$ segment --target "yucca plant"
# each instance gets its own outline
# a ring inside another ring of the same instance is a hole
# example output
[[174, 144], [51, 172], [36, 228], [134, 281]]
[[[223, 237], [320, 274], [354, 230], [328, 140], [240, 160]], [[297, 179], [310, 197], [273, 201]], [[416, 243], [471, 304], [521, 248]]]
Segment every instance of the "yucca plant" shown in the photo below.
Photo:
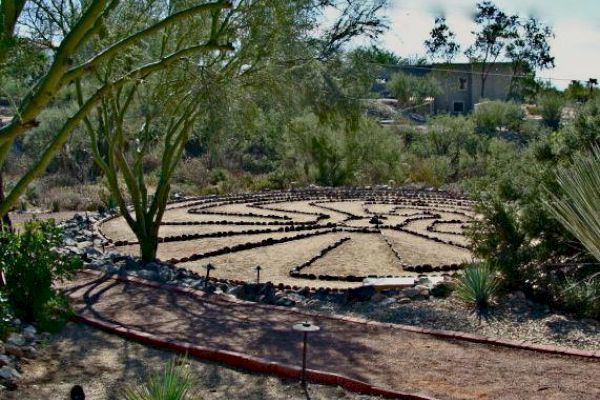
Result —
[[201, 397], [193, 393], [193, 377], [191, 371], [183, 367], [186, 363], [186, 359], [175, 359], [168, 362], [162, 374], [154, 374], [150, 376], [146, 382], [139, 386], [135, 387], [129, 387], [124, 390], [121, 397], [124, 400], [201, 400]]
[[475, 308], [477, 312], [481, 315], [487, 314], [491, 307], [493, 299], [497, 294], [499, 287], [499, 279], [497, 273], [486, 264], [472, 265], [466, 268], [461, 276], [457, 279], [456, 286], [456, 294], [459, 299], [466, 304]]
[[546, 190], [548, 197], [546, 204], [549, 211], [565, 228], [575, 236], [594, 258], [600, 261], [600, 149], [594, 148], [590, 155], [578, 157], [573, 164], [567, 167], [560, 167], [557, 172], [557, 182], [562, 192], [562, 196], [548, 189]]

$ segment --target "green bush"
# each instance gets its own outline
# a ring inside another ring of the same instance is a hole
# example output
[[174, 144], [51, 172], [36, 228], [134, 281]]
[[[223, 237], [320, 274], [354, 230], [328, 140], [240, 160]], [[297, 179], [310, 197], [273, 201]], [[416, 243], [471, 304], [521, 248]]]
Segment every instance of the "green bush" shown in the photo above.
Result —
[[0, 248], [0, 267], [5, 271], [7, 284], [6, 289], [6, 295], [15, 312], [16, 316], [30, 322], [34, 321], [46, 327], [56, 322], [60, 323], [67, 309], [67, 304], [61, 296], [52, 286], [54, 280], [66, 278], [81, 266], [81, 259], [59, 254], [56, 250], [62, 243], [62, 230], [55, 225], [54, 221], [32, 221], [24, 225], [23, 232], [18, 234], [5, 232], [0, 234], [0, 240], [3, 244]]
[[565, 101], [563, 97], [559, 94], [553, 93], [549, 93], [539, 97], [538, 102], [538, 109], [543, 119], [544, 124], [556, 131], [559, 128], [563, 109], [565, 105]]
[[[202, 398], [192, 393], [193, 381], [193, 377], [191, 372], [182, 365], [185, 365], [185, 360], [171, 360], [166, 366], [162, 374], [155, 374], [150, 376], [147, 381], [138, 387], [129, 387], [124, 390], [121, 397], [125, 400], [200, 400]], [[177, 364], [184, 364], [179, 366]]]
[[600, 279], [596, 278], [588, 279], [579, 282], [569, 278], [563, 284], [560, 289], [560, 298], [567, 310], [574, 312], [580, 317], [589, 318], [600, 318]]
[[457, 279], [456, 288], [456, 292], [457, 296], [461, 301], [470, 306], [475, 307], [480, 314], [484, 314], [488, 312], [499, 289], [499, 280], [495, 270], [484, 264], [473, 265], [466, 268], [461, 276]]
[[473, 114], [473, 118], [478, 132], [489, 135], [493, 135], [500, 129], [519, 130], [525, 114], [520, 105], [513, 102], [493, 101], [488, 101], [478, 105]]

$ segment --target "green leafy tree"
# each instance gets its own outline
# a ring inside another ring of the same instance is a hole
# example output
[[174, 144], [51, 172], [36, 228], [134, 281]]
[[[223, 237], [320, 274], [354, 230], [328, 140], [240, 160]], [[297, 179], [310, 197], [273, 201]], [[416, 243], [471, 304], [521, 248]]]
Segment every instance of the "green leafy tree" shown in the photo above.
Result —
[[435, 19], [434, 26], [429, 34], [429, 38], [424, 42], [428, 56], [435, 60], [440, 59], [448, 63], [452, 61], [460, 51], [460, 46], [456, 41], [456, 34], [450, 30], [445, 17], [436, 17]]
[[474, 17], [478, 30], [474, 31], [474, 42], [470, 47], [466, 49], [465, 54], [471, 62], [478, 63], [481, 67], [481, 88], [480, 97], [485, 99], [485, 89], [486, 83], [494, 63], [502, 57], [507, 47], [518, 35], [518, 17], [513, 15], [508, 15], [490, 1], [486, 0], [477, 4], [477, 10]]

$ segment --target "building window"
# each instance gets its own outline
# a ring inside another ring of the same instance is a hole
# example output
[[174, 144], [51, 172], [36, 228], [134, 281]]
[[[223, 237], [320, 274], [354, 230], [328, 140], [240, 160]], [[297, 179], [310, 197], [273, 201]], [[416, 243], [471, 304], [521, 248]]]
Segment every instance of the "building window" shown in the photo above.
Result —
[[462, 102], [454, 102], [453, 107], [454, 113], [464, 113], [464, 103]]
[[467, 79], [465, 78], [459, 78], [459, 90], [466, 90], [467, 88]]

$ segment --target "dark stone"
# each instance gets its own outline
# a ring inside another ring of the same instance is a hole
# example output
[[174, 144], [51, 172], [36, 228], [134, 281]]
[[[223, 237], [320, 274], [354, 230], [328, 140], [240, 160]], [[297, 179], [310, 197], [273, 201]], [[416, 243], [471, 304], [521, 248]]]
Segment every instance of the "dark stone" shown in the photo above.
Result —
[[80, 385], [76, 385], [74, 386], [73, 386], [70, 392], [70, 399], [73, 400], [85, 400], [85, 394], [83, 389]]

